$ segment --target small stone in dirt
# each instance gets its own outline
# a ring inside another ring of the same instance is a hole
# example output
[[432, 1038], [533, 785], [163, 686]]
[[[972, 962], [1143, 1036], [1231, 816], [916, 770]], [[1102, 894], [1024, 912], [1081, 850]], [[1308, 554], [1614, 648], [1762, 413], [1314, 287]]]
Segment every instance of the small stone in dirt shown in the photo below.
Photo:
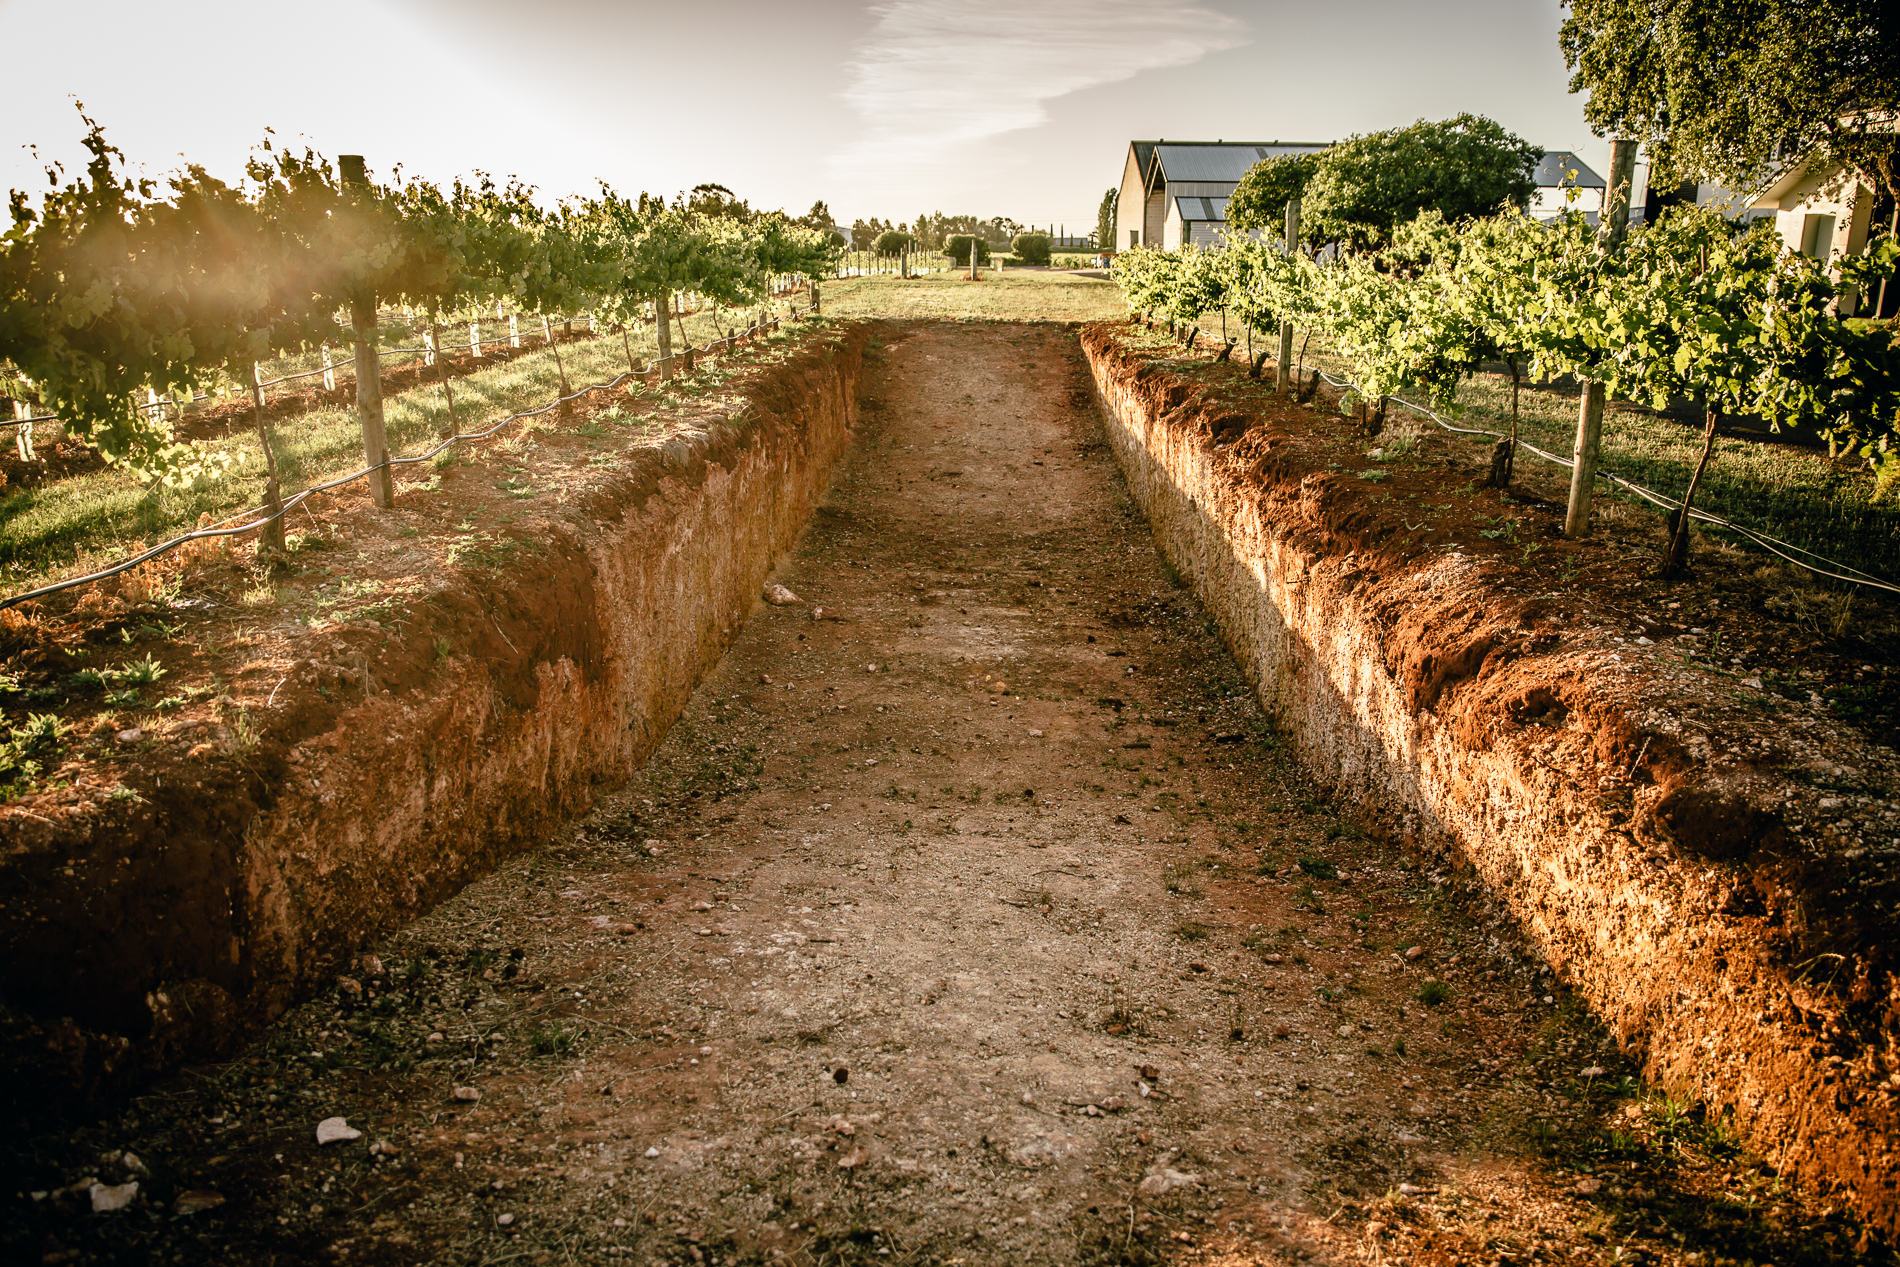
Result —
[[762, 673], [759, 676], [759, 684], [768, 686], [776, 684], [770, 675]]
[[830, 1124], [830, 1129], [840, 1135], [849, 1137], [855, 1135], [856, 1127], [847, 1118], [837, 1117]]
[[141, 1159], [133, 1152], [127, 1150], [122, 1153], [120, 1160], [125, 1169], [134, 1174], [144, 1175], [148, 1173], [147, 1168]]
[[333, 1117], [322, 1120], [317, 1126], [315, 1132], [316, 1141], [320, 1146], [338, 1142], [350, 1142], [362, 1137], [362, 1132], [350, 1127], [346, 1119], [342, 1117]]
[[371, 954], [363, 956], [360, 962], [361, 968], [364, 974], [371, 977], [381, 976], [384, 970], [383, 964], [378, 956]]
[[1044, 737], [1044, 732], [1039, 729], [1030, 729], [1027, 733], [1028, 737], [1036, 738], [1040, 738]]
[[211, 1190], [191, 1190], [180, 1194], [176, 1199], [173, 1206], [174, 1213], [180, 1216], [187, 1216], [215, 1208], [223, 1204], [225, 1200], [221, 1193]]
[[643, 925], [636, 923], [623, 923], [614, 926], [614, 931], [619, 935], [625, 936], [634, 934], [642, 929]]
[[656, 839], [648, 839], [643, 842], [643, 846], [648, 855], [654, 857], [660, 856], [663, 851], [663, 842]]
[[1580, 1071], [1580, 1076], [1587, 1078], [1596, 1078], [1606, 1076], [1607, 1070], [1600, 1066], [1591, 1066]]
[[1198, 973], [1204, 973], [1210, 970], [1209, 965], [1203, 962], [1197, 961], [1192, 961], [1188, 966], [1191, 972]]
[[1199, 1182], [1198, 1176], [1166, 1167], [1162, 1167], [1144, 1178], [1137, 1189], [1139, 1195], [1151, 1197], [1163, 1195], [1179, 1188], [1191, 1186]]
[[1426, 953], [1424, 947], [1415, 945], [1408, 948], [1404, 953], [1406, 959], [1410, 961], [1415, 961], [1421, 957]]
[[117, 733], [116, 738], [119, 743], [128, 745], [138, 743], [143, 737], [142, 730], [138, 728], [133, 728]]
[[1099, 1103], [1099, 1109], [1105, 1112], [1115, 1112], [1125, 1107], [1125, 1102], [1120, 1096], [1111, 1096], [1106, 1098]]
[[1383, 1234], [1386, 1229], [1386, 1225], [1382, 1222], [1374, 1221], [1366, 1224], [1364, 1230], [1367, 1236], [1372, 1237], [1377, 1237]]
[[1157, 1066], [1150, 1064], [1145, 1064], [1140, 1066], [1138, 1071], [1141, 1077], [1146, 1080], [1153, 1081], [1158, 1080], [1159, 1076], [1159, 1070]]
[[763, 596], [766, 602], [772, 605], [794, 605], [804, 601], [787, 588], [776, 583], [766, 585], [764, 589]]
[[92, 1212], [96, 1214], [119, 1211], [128, 1206], [137, 1195], [139, 1183], [135, 1180], [121, 1185], [107, 1185], [95, 1182], [90, 1185], [89, 1192]]
[[444, 1041], [444, 1035], [439, 1032], [431, 1032], [427, 1037], [425, 1041], [428, 1043], [439, 1043]]
[[1263, 956], [1263, 961], [1267, 963], [1274, 964], [1282, 963], [1286, 960], [1284, 956], [1276, 953], [1270, 953]]
[[1351, 1023], [1339, 1025], [1337, 1032], [1340, 1037], [1345, 1038], [1350, 1038], [1356, 1033], [1356, 1029]]
[[690, 909], [697, 911], [709, 911], [714, 909], [713, 903], [703, 900], [695, 902]]
[[399, 1147], [386, 1140], [378, 1140], [369, 1146], [369, 1153], [374, 1156], [396, 1156], [400, 1151]]
[[451, 1097], [454, 1101], [471, 1103], [479, 1101], [481, 1097], [481, 1091], [477, 1088], [469, 1086], [461, 1086], [453, 1089]]
[[1435, 1192], [1436, 1188], [1414, 1185], [1407, 1183], [1401, 1183], [1398, 1189], [1401, 1195], [1415, 1196], [1420, 1195], [1428, 1195]]
[[502, 1213], [497, 1218], [497, 1224], [504, 1227], [512, 1225], [515, 1220], [515, 1216], [511, 1213]]
[[845, 1156], [840, 1159], [838, 1165], [840, 1169], [852, 1169], [863, 1165], [869, 1158], [869, 1152], [865, 1145], [857, 1144]]
[[879, 665], [875, 663], [868, 663], [865, 667], [867, 672], [876, 673], [880, 671]]
[[1578, 1194], [1588, 1196], [1597, 1194], [1602, 1188], [1601, 1181], [1593, 1177], [1586, 1177], [1579, 1180], [1575, 1186], [1575, 1190]]
[[657, 1158], [661, 1155], [659, 1148], [650, 1146], [643, 1155], [649, 1159]]
[[840, 1066], [832, 1071], [831, 1075], [834, 1082], [840, 1085], [844, 1084], [848, 1081], [849, 1075], [848, 1067]]

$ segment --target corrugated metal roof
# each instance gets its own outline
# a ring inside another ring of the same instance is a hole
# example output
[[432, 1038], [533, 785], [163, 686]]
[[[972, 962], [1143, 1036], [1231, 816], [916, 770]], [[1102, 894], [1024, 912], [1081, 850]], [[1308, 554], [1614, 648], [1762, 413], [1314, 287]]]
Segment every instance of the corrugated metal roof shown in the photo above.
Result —
[[1135, 156], [1137, 171], [1144, 183], [1151, 169], [1152, 154], [1159, 141], [1137, 141], [1131, 141]]
[[[1606, 187], [1606, 181], [1570, 152], [1552, 152], [1544, 155], [1533, 176], [1534, 184], [1539, 187], [1555, 187], [1571, 185], [1581, 188], [1601, 189]], [[1576, 172], [1574, 179], [1568, 174], [1572, 171]]]
[[1251, 167], [1264, 159], [1281, 155], [1315, 152], [1329, 147], [1323, 143], [1237, 142], [1193, 143], [1157, 143], [1154, 153], [1162, 177], [1168, 181], [1220, 181], [1237, 183]]
[[1222, 197], [1183, 196], [1175, 199], [1176, 216], [1183, 221], [1224, 223], [1227, 217], [1227, 210], [1230, 199]]

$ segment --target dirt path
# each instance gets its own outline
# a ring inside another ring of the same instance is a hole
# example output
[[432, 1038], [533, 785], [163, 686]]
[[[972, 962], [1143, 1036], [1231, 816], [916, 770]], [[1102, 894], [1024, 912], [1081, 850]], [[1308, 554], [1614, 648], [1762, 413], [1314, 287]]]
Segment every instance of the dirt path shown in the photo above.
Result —
[[[43, 1261], [836, 1263], [1405, 1262], [1673, 1259], [1686, 1248], [1662, 1178], [1605, 1154], [1540, 1160], [1539, 1147], [1591, 1137], [1627, 1070], [1563, 995], [1514, 957], [1508, 929], [1477, 927], [1446, 884], [1338, 821], [1299, 779], [1195, 605], [1156, 554], [1104, 447], [1073, 336], [1051, 326], [890, 325], [874, 340], [860, 440], [804, 540], [774, 578], [805, 601], [759, 608], [647, 771], [557, 842], [470, 889], [380, 947], [333, 994], [290, 1015], [235, 1062], [182, 1077], [118, 1120], [27, 1143], [8, 1178], [34, 1190], [0, 1240]], [[142, 1186], [124, 1215], [87, 1214], [91, 1181]], [[319, 1147], [313, 1128], [340, 1116], [362, 1137]]]

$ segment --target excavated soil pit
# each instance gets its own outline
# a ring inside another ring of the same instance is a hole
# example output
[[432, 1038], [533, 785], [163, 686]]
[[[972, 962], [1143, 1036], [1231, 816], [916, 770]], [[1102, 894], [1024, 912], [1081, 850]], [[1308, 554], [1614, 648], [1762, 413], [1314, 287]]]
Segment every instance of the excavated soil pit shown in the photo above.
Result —
[[[22, 1261], [704, 1263], [1844, 1262], [1885, 1255], [1881, 1241], [1739, 1150], [1720, 1120], [1643, 1090], [1616, 1041], [1473, 882], [1322, 793], [1296, 746], [1301, 727], [1268, 720], [1216, 622], [1162, 555], [1116, 464], [1074, 332], [1035, 325], [871, 325], [856, 440], [806, 531], [771, 577], [803, 601], [754, 608], [642, 770], [577, 821], [360, 953], [229, 1060], [195, 1066], [103, 1117], [13, 1135], [0, 1244]], [[316, 1124], [335, 1116], [361, 1135], [319, 1145]]]

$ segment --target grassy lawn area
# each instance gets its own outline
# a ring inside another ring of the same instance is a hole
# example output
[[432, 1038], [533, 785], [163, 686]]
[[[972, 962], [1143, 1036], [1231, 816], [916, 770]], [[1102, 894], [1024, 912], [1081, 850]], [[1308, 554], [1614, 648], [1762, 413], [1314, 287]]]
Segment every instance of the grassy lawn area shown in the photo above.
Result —
[[971, 283], [962, 272], [930, 275], [906, 280], [886, 275], [826, 282], [821, 285], [824, 315], [836, 319], [863, 317], [1023, 321], [1091, 321], [1115, 319], [1128, 313], [1119, 287], [1108, 281], [1061, 272], [1039, 270], [983, 268], [981, 281]]

